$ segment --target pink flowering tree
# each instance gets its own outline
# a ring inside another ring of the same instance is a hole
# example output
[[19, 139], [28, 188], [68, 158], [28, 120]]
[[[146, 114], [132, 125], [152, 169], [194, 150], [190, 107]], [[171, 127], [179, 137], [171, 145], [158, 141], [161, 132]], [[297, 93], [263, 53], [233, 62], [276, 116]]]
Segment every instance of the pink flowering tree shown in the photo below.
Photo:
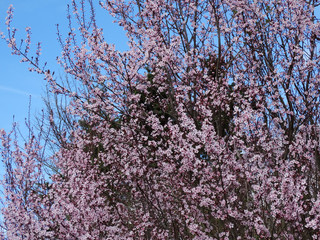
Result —
[[[66, 114], [72, 120], [55, 134], [60, 148], [47, 160], [42, 157], [41, 138], [32, 137], [23, 150], [2, 130], [2, 157], [6, 165], [6, 177], [3, 183], [5, 193], [3, 213], [4, 238], [11, 239], [251, 239], [320, 239], [320, 196], [319, 192], [320, 150], [320, 116], [319, 112], [320, 76], [320, 29], [318, 3], [312, 0], [231, 0], [227, 1], [191, 0], [124, 0], [100, 1], [100, 5], [127, 33], [129, 50], [121, 52], [104, 40], [103, 30], [97, 26], [93, 1], [73, 1], [69, 18], [70, 29], [66, 36], [58, 35], [63, 50], [59, 61], [66, 74], [77, 81], [77, 88], [68, 88], [54, 78], [53, 71], [42, 66], [39, 60], [40, 46], [32, 58], [29, 52], [31, 31], [28, 27], [24, 47], [17, 44], [15, 39], [16, 31], [11, 25], [13, 7], [9, 7], [7, 20], [8, 32], [4, 37], [14, 53], [31, 65], [30, 70], [44, 75], [53, 93], [69, 98]], [[56, 172], [48, 177], [43, 171], [49, 160], [55, 164]], [[58, 126], [52, 110], [49, 120], [52, 127]]]

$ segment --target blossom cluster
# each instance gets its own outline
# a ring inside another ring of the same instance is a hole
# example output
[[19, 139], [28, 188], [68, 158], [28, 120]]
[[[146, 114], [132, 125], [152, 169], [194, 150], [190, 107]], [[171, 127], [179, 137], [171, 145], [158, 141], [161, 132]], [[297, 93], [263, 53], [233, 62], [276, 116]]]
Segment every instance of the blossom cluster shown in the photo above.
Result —
[[[40, 45], [34, 58], [29, 58], [30, 31], [27, 27], [26, 52], [16, 47], [11, 30], [12, 6], [7, 19], [9, 35], [7, 40], [14, 52], [18, 53], [49, 81], [52, 93], [67, 96], [70, 100], [67, 111], [75, 120], [70, 124], [71, 130], [57, 140], [64, 144], [50, 157], [57, 170], [49, 179], [44, 172], [46, 161], [42, 156], [43, 149], [35, 138], [31, 138], [22, 151], [7, 133], [1, 132], [2, 156], [6, 164], [5, 199], [2, 211], [5, 238], [12, 239], [265, 239], [320, 239], [320, 195], [319, 191], [320, 149], [319, 106], [320, 72], [320, 22], [315, 16], [317, 5], [316, 1], [293, 0], [231, 0], [227, 1], [195, 0], [118, 0], [100, 1], [101, 5], [127, 33], [129, 50], [121, 52], [104, 40], [103, 30], [97, 26], [93, 1], [73, 1], [69, 32], [64, 41], [59, 32], [59, 37], [63, 50], [59, 61], [65, 72], [78, 82], [77, 89], [67, 89], [57, 82], [50, 71], [39, 67]], [[71, 26], [72, 15], [78, 21], [78, 29]], [[55, 118], [50, 115], [50, 123], [54, 124]]]

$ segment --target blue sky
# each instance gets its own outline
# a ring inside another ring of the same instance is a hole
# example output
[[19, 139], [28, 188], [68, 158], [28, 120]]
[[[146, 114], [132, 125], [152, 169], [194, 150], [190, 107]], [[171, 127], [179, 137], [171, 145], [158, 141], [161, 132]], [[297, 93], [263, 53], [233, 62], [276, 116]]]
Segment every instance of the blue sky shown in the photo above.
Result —
[[[44, 106], [42, 98], [45, 94], [45, 89], [46, 83], [42, 76], [38, 74], [28, 72], [28, 63], [20, 63], [20, 57], [12, 55], [4, 40], [0, 40], [0, 70], [1, 74], [0, 81], [0, 128], [10, 131], [14, 116], [24, 134], [27, 132], [24, 123], [25, 119], [28, 115], [29, 98], [31, 94], [31, 117], [39, 114]], [[14, 9], [14, 16], [13, 25], [18, 29], [20, 33], [17, 38], [24, 37], [24, 30], [27, 26], [31, 27], [32, 33], [32, 42], [33, 46], [40, 41], [42, 45], [42, 62], [47, 62], [49, 67], [57, 73], [61, 73], [63, 77], [63, 71], [56, 63], [56, 57], [60, 55], [61, 51], [60, 47], [57, 41], [56, 28], [56, 24], [59, 24], [62, 28], [67, 26], [66, 12], [67, 4], [71, 1], [57, 0], [0, 0], [0, 31], [6, 33], [5, 23], [6, 12], [9, 5], [13, 3]], [[107, 42], [116, 44], [117, 49], [122, 50], [126, 48], [126, 38], [124, 32], [116, 24], [112, 23], [112, 17], [108, 15], [106, 11], [102, 10], [97, 10], [98, 24], [104, 28]]]

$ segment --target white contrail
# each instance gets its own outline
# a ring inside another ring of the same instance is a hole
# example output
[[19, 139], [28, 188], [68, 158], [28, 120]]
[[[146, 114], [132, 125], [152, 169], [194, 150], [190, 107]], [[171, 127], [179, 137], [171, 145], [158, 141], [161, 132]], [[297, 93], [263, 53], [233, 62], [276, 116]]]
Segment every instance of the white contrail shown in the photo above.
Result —
[[3, 86], [0, 85], [0, 90], [9, 92], [17, 94], [26, 96], [30, 96], [31, 95], [33, 97], [37, 98], [41, 98], [41, 96], [36, 94], [31, 93], [17, 89]]

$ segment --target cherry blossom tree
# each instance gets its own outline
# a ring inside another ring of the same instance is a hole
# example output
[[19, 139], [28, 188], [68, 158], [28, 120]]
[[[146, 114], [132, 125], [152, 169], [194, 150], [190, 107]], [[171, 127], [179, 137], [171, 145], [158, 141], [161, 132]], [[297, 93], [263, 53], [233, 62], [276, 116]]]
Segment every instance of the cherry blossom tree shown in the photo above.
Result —
[[[54, 78], [53, 71], [40, 64], [40, 46], [32, 58], [29, 53], [31, 29], [27, 28], [25, 43], [20, 46], [15, 39], [16, 31], [12, 26], [13, 7], [9, 7], [7, 20], [8, 34], [3, 35], [13, 52], [31, 65], [30, 70], [44, 75], [52, 93], [69, 99], [64, 118], [65, 127], [56, 131], [59, 149], [50, 158], [57, 170], [48, 178], [44, 172], [46, 160], [42, 154], [41, 138], [33, 136], [22, 150], [10, 133], [1, 132], [2, 146], [2, 157], [6, 166], [6, 177], [3, 183], [5, 191], [3, 214], [4, 237], [8, 239], [318, 239], [320, 235], [320, 197], [319, 192], [320, 144], [319, 111], [320, 67], [319, 56], [320, 24], [317, 16], [319, 4], [316, 0], [231, 0], [227, 1], [189, 0], [120, 0], [100, 1], [100, 5], [127, 33], [129, 50], [120, 52], [104, 40], [103, 31], [96, 21], [93, 1], [73, 1], [70, 8], [68, 32], [64, 38], [60, 31], [58, 35], [63, 50], [59, 62], [67, 75], [77, 81], [78, 87], [66, 87]], [[54, 112], [50, 111], [49, 121], [52, 127], [57, 127]]]

